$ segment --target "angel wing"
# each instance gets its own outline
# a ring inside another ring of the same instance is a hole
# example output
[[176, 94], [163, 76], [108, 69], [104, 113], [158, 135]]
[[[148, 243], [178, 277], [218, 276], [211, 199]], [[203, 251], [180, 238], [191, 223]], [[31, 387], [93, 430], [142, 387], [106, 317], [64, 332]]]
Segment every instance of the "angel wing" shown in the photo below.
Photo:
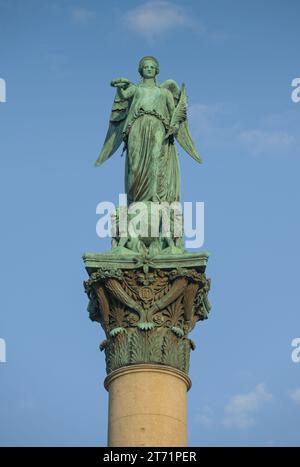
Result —
[[[170, 130], [167, 135], [168, 136], [173, 133], [178, 142], [185, 151], [194, 159], [201, 164], [203, 162], [201, 157], [196, 148], [191, 136], [188, 124], [187, 114], [188, 102], [185, 85], [183, 83], [181, 90], [180, 89], [175, 81], [171, 80], [168, 80], [161, 84], [161, 88], [166, 88], [173, 94], [175, 105], [175, 109], [171, 118], [170, 126]], [[175, 130], [178, 128], [178, 131]]]
[[114, 100], [112, 108], [110, 117], [109, 126], [103, 146], [103, 147], [97, 160], [95, 163], [96, 166], [99, 166], [116, 152], [123, 140], [123, 130], [130, 105], [130, 101], [127, 99], [121, 99], [117, 94]]

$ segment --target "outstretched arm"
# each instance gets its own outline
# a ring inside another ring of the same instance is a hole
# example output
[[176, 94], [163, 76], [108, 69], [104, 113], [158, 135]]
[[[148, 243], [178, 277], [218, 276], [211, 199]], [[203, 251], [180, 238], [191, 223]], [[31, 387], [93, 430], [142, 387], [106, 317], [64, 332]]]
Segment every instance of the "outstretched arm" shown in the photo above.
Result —
[[133, 97], [136, 87], [136, 86], [131, 83], [128, 79], [124, 78], [118, 78], [111, 81], [111, 86], [116, 87], [117, 89], [117, 93], [121, 100], [122, 99], [123, 99], [127, 100]]

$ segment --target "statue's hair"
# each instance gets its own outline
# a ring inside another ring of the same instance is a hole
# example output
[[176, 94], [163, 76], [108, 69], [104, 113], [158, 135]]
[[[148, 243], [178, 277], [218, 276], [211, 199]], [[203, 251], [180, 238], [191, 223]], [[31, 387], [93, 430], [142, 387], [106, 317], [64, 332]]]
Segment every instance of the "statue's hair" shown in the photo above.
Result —
[[144, 64], [145, 61], [147, 60], [151, 60], [155, 63], [156, 67], [156, 74], [159, 74], [159, 63], [157, 59], [155, 57], [151, 56], [145, 56], [140, 60], [138, 70], [141, 76], [142, 76], [142, 71]]

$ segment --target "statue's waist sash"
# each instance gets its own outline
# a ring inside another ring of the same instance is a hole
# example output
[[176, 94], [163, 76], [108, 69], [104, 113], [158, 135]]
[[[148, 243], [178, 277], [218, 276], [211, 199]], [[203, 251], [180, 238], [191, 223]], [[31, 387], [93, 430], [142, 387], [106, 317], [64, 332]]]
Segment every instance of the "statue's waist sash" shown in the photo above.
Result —
[[155, 117], [163, 123], [166, 132], [168, 131], [170, 127], [167, 119], [156, 111], [154, 110], [149, 110], [139, 109], [138, 111], [134, 113], [134, 114], [128, 123], [125, 127], [123, 131], [123, 138], [127, 138], [133, 125], [137, 119], [145, 115], [150, 115]]

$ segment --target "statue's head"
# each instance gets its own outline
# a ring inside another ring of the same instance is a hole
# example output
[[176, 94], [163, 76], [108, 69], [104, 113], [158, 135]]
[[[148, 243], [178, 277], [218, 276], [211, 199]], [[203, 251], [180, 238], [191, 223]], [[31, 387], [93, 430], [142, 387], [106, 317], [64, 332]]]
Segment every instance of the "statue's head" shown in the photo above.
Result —
[[151, 56], [144, 56], [140, 61], [138, 70], [140, 74], [143, 78], [155, 78], [156, 76], [159, 72], [159, 65], [158, 61], [155, 57]]

